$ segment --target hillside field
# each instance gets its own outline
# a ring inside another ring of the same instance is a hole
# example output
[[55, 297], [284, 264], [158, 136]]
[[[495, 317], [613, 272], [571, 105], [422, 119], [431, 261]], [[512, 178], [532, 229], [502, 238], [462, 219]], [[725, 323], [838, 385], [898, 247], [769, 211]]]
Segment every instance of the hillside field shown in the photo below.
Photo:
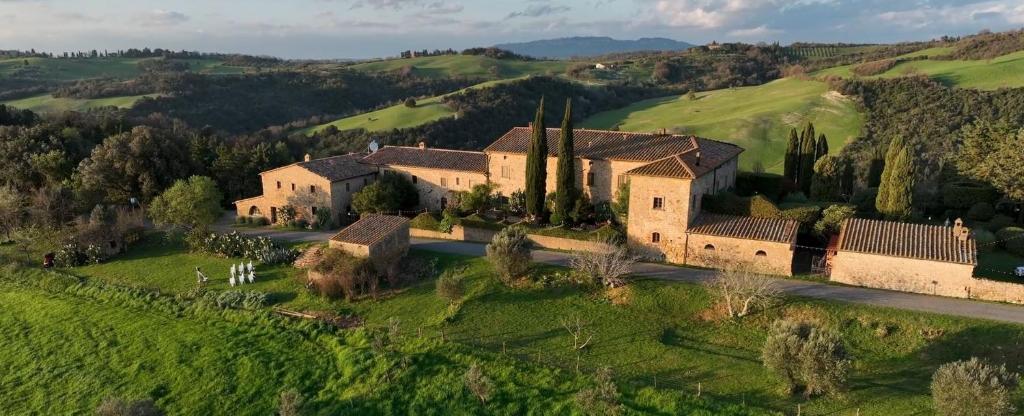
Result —
[[[18, 58], [0, 59], [0, 78], [7, 77], [28, 78], [43, 81], [51, 81], [60, 82], [96, 78], [112, 78], [125, 79], [135, 77], [141, 73], [139, 66], [140, 61], [163, 58], [122, 58], [118, 57], [96, 58], [75, 58], [71, 59], [57, 58]], [[216, 59], [181, 59], [176, 61], [188, 62], [191, 71], [212, 74], [231, 74], [244, 72], [247, 68], [222, 65], [223, 61]]]
[[421, 76], [437, 78], [455, 76], [489, 79], [500, 79], [515, 78], [533, 75], [560, 75], [572, 64], [567, 61], [526, 61], [506, 59], [496, 59], [482, 56], [470, 55], [445, 55], [427, 57], [400, 59], [393, 59], [362, 63], [349, 66], [353, 69], [370, 72], [384, 72], [401, 70], [406, 67], [411, 67], [414, 74]]
[[418, 99], [415, 107], [408, 107], [403, 103], [398, 104], [378, 110], [347, 117], [301, 130], [301, 133], [309, 135], [321, 131], [329, 126], [333, 126], [340, 130], [364, 129], [368, 131], [382, 131], [413, 127], [456, 115], [453, 111], [443, 103], [442, 99], [446, 96], [463, 92], [470, 89], [486, 88], [516, 79], [509, 79], [484, 82], [452, 93], [422, 99]]
[[[988, 60], [945, 60], [931, 59], [904, 61], [883, 73], [865, 78], [892, 78], [914, 73], [925, 74], [948, 86], [989, 90], [1020, 87], [1024, 86], [1024, 50]], [[852, 69], [856, 64], [826, 69], [813, 73], [814, 76], [822, 77], [829, 76], [853, 77]], [[911, 58], [917, 56], [939, 56], [950, 51], [950, 48], [932, 48], [896, 58]]]
[[759, 165], [769, 172], [781, 172], [783, 158], [790, 129], [795, 127], [799, 130], [809, 121], [814, 123], [817, 132], [826, 134], [832, 153], [837, 152], [845, 143], [860, 135], [864, 120], [852, 101], [829, 90], [824, 82], [786, 78], [758, 86], [736, 88], [697, 93], [696, 100], [689, 100], [685, 95], [664, 97], [637, 102], [627, 107], [594, 115], [583, 122], [582, 127], [601, 129], [619, 129], [625, 131], [647, 132], [665, 129], [674, 133], [695, 135], [734, 143], [746, 149], [740, 160], [741, 169], [750, 170]]
[[114, 106], [120, 108], [130, 108], [140, 99], [147, 97], [156, 97], [160, 94], [151, 94], [132, 96], [123, 96], [92, 99], [64, 98], [56, 98], [48, 94], [40, 95], [21, 99], [8, 101], [0, 103], [22, 109], [26, 109], [41, 113], [65, 111], [81, 111], [93, 108], [109, 106]]

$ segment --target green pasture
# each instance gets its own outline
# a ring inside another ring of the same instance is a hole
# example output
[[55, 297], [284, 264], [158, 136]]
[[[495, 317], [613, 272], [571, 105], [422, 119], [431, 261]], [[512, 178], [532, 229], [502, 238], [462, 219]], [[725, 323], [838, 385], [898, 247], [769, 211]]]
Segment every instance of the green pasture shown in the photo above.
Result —
[[156, 97], [160, 94], [149, 94], [133, 96], [123, 96], [92, 99], [66, 98], [56, 98], [49, 94], [43, 94], [22, 99], [6, 101], [2, 103], [11, 106], [22, 109], [26, 109], [38, 112], [82, 111], [89, 109], [110, 106], [121, 108], [130, 108], [139, 100], [145, 97]]
[[[988, 60], [939, 60], [935, 59], [915, 60], [902, 62], [884, 73], [868, 77], [869, 78], [890, 78], [904, 76], [911, 74], [925, 74], [948, 86], [954, 87], [990, 90], [1002, 88], [1024, 87], [1024, 50]], [[822, 77], [829, 76], [852, 77], [852, 68], [857, 65], [846, 65], [815, 72], [814, 76]], [[902, 56], [901, 59], [916, 56], [937, 56], [948, 52], [951, 48], [933, 48]]]
[[496, 59], [482, 56], [464, 55], [445, 55], [439, 56], [399, 59], [393, 59], [369, 62], [352, 65], [353, 69], [370, 72], [384, 72], [400, 70], [407, 67], [411, 67], [414, 74], [421, 76], [439, 78], [457, 76], [488, 79], [500, 79], [515, 78], [533, 75], [562, 75], [571, 63], [567, 61], [526, 61], [506, 59]]

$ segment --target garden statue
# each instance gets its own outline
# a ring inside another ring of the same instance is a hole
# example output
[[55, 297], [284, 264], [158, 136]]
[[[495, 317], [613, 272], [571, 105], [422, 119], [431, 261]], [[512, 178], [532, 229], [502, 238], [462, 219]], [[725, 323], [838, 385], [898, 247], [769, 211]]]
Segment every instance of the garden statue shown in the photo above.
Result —
[[254, 271], [250, 270], [248, 276], [248, 282], [251, 284], [255, 282], [255, 276]]
[[208, 281], [208, 279], [198, 266], [195, 269], [197, 277], [197, 283], [202, 284]]
[[236, 274], [236, 265], [232, 264], [230, 268], [230, 274], [233, 278]]
[[235, 277], [233, 276], [232, 275], [229, 279], [229, 283], [231, 287], [234, 287], [236, 284]]
[[254, 271], [254, 267], [252, 262], [251, 259], [248, 263], [248, 271], [251, 273], [255, 272]]

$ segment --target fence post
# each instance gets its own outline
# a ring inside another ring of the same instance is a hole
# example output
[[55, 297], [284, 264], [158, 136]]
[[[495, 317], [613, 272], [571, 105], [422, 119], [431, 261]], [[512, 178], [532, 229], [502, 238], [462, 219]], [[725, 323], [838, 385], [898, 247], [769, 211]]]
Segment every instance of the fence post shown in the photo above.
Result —
[[445, 335], [443, 326], [440, 330], [440, 335], [442, 344], [445, 340]]
[[802, 411], [802, 407], [801, 404], [798, 403], [797, 408], [797, 416], [801, 416]]
[[656, 390], [657, 386], [657, 376], [656, 372], [653, 376], [653, 386]]
[[506, 350], [506, 341], [503, 340], [502, 343], [502, 355], [505, 355], [507, 351]]
[[701, 396], [702, 388], [701, 382], [698, 382], [697, 395], [698, 399]]

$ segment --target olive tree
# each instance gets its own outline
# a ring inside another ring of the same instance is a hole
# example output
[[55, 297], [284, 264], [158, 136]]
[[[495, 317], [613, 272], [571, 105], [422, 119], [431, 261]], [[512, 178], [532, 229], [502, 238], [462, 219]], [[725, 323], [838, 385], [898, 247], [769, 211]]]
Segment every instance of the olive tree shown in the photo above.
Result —
[[948, 416], [961, 416], [978, 415], [999, 416], [1015, 414], [1016, 410], [1013, 401], [1013, 394], [1019, 384], [1019, 375], [1007, 370], [1004, 365], [996, 366], [974, 357], [970, 359], [943, 364], [934, 374], [931, 386], [932, 396], [937, 413]]
[[787, 320], [779, 320], [773, 324], [762, 350], [762, 361], [764, 365], [784, 379], [790, 393], [796, 393], [802, 390], [806, 397], [825, 394], [835, 394], [843, 390], [848, 380], [852, 362], [841, 339], [835, 332], [805, 323], [800, 323]]
[[[727, 313], [730, 318], [744, 317], [759, 309], [763, 309], [777, 302], [780, 297], [780, 292], [775, 286], [772, 278], [753, 272], [749, 268], [738, 265], [734, 265], [717, 272], [707, 285], [724, 306]], [[713, 264], [724, 264], [722, 263], [709, 263]]]
[[595, 250], [581, 251], [574, 251], [570, 258], [570, 267], [596, 284], [612, 288], [623, 286], [626, 282], [623, 277], [630, 273], [633, 265], [638, 261], [638, 257], [630, 253], [625, 245], [618, 244], [614, 241], [609, 240], [597, 245]]
[[531, 243], [527, 238], [526, 231], [523, 227], [513, 226], [505, 228], [496, 234], [485, 249], [488, 261], [494, 266], [500, 280], [507, 285], [527, 272], [532, 256], [530, 251]]

